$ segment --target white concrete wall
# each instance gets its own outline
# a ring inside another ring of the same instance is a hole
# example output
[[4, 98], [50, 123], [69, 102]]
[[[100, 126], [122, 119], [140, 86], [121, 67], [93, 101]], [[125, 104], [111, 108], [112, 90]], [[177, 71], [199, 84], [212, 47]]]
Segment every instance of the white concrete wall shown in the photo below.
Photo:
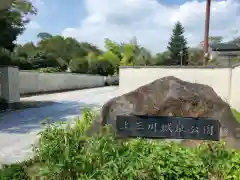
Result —
[[190, 82], [204, 84], [211, 86], [215, 91], [222, 99], [226, 101], [234, 108], [240, 111], [240, 66], [233, 68], [188, 68], [190, 67], [185, 68], [163, 67], [165, 68], [155, 67], [120, 67], [120, 74], [119, 78], [120, 78], [119, 86], [122, 93], [125, 93], [135, 89], [141, 86], [151, 82], [162, 77], [169, 76], [174, 76], [183, 80]]
[[211, 86], [215, 91], [222, 99], [226, 101], [234, 108], [240, 111], [240, 66], [232, 68], [188, 68], [190, 67], [185, 68], [163, 67], [165, 68], [155, 67], [120, 67], [120, 73], [119, 80], [120, 78], [119, 86], [122, 93], [125, 93], [135, 89], [141, 86], [151, 82], [162, 77], [169, 76], [174, 76], [183, 80], [191, 82], [194, 82]]
[[56, 91], [65, 90], [77, 89], [88, 88], [99, 87], [104, 86], [105, 82], [103, 76], [87, 75], [83, 74], [61, 73], [42, 73], [27, 71], [20, 71], [20, 84], [19, 82], [20, 90], [20, 94], [26, 94], [42, 92]]
[[232, 69], [231, 79], [231, 83], [229, 88], [231, 89], [231, 94], [230, 105], [235, 108], [239, 111], [240, 111], [240, 66], [236, 67]]
[[189, 82], [196, 83], [205, 84], [211, 86], [219, 96], [226, 101], [229, 101], [230, 97], [230, 91], [229, 87], [231, 82], [230, 80], [231, 76], [231, 68], [179, 68], [167, 67], [163, 68], [155, 67], [137, 68], [125, 67], [120, 68], [120, 80], [119, 85], [122, 92], [128, 92], [137, 88], [143, 85], [151, 82], [157, 79], [167, 76], [174, 76], [178, 78]]

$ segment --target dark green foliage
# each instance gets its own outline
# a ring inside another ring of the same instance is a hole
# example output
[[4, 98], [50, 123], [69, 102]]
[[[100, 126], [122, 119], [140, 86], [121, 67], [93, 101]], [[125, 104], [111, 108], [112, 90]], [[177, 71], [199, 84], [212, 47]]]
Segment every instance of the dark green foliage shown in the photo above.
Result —
[[113, 75], [115, 71], [115, 68], [112, 62], [108, 61], [110, 60], [101, 59], [101, 60], [94, 61], [89, 64], [89, 74], [98, 74], [104, 76]]
[[9, 3], [10, 6], [5, 8], [6, 9], [0, 9], [0, 50], [1, 48], [0, 57], [0, 65], [15, 65], [15, 63], [13, 57], [13, 55], [9, 52], [13, 52], [16, 45], [15, 42], [16, 41], [18, 36], [24, 31], [25, 27], [25, 26], [29, 21], [28, 16], [36, 13], [36, 9], [32, 6], [31, 2], [24, 0], [13, 0], [12, 3]]
[[18, 36], [22, 33], [25, 28], [25, 26], [29, 21], [30, 20], [26, 17], [31, 14], [35, 14], [36, 12], [35, 8], [32, 6], [31, 2], [23, 0], [13, 0], [11, 6], [7, 8], [9, 9], [1, 9], [0, 12], [0, 47], [6, 49], [12, 52], [15, 46], [15, 42]]
[[170, 40], [167, 47], [170, 53], [170, 59], [168, 64], [171, 65], [180, 65], [181, 63], [181, 51], [182, 53], [182, 65], [187, 65], [188, 55], [187, 41], [185, 37], [184, 36], [184, 28], [180, 22], [177, 22], [174, 27], [173, 32], [171, 36]]
[[22, 28], [12, 28], [12, 24], [14, 20], [12, 15], [14, 15], [8, 10], [0, 10], [0, 43], [0, 47], [3, 48], [7, 49], [11, 51], [14, 49], [15, 45], [14, 41], [16, 40], [18, 33], [19, 35], [22, 31]]
[[0, 65], [11, 66], [18, 66], [20, 69], [24, 70], [28, 70], [33, 69], [33, 64], [25, 57], [23, 56], [25, 55], [19, 56], [15, 56], [14, 53], [12, 53], [9, 51], [5, 49], [1, 49], [0, 52]]
[[71, 60], [69, 64], [69, 69], [70, 67], [71, 72], [76, 73], [82, 73], [84, 74], [88, 72], [88, 60], [85, 58], [75, 58]]
[[30, 179], [27, 174], [25, 168], [24, 164], [20, 163], [22, 164], [18, 164], [8, 165], [4, 166], [3, 169], [0, 169], [0, 179], [3, 180], [30, 180]]
[[34, 69], [34, 67], [32, 63], [32, 62], [29, 61], [29, 60], [22, 57], [15, 57], [12, 62], [12, 65], [17, 66], [20, 68], [18, 69], [25, 70], [30, 70]]
[[60, 66], [57, 60], [54, 56], [55, 55], [40, 52], [34, 56], [30, 58], [29, 57], [29, 61], [33, 64], [34, 69], [41, 68], [54, 67], [58, 67]]
[[0, 49], [0, 65], [12, 65], [12, 59], [11, 54], [8, 50], [1, 48]]
[[[45, 54], [45, 56], [49, 56], [53, 58], [58, 62], [58, 66], [64, 71], [66, 70], [68, 66], [76, 72], [78, 72], [79, 71], [75, 68], [76, 64], [76, 63], [80, 63], [79, 59], [85, 59], [86, 56], [91, 52], [96, 52], [97, 54], [101, 54], [100, 50], [96, 47], [88, 43], [81, 43], [76, 40], [76, 39], [68, 37], [69, 38], [65, 38], [61, 36], [50, 36], [48, 34], [46, 38], [46, 34], [44, 33], [40, 33], [41, 36], [44, 36], [37, 46], [37, 51]], [[84, 71], [80, 70], [79, 72], [86, 72], [84, 69]], [[44, 58], [41, 59], [45, 62]], [[75, 61], [70, 61], [73, 59]], [[54, 66], [50, 66], [48, 67], [52, 67]]]

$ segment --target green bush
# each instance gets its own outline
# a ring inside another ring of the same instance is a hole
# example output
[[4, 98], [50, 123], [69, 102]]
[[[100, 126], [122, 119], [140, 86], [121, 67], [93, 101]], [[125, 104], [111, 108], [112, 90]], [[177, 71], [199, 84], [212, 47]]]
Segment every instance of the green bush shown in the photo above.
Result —
[[17, 66], [20, 68], [18, 69], [25, 70], [30, 70], [34, 68], [32, 63], [28, 60], [23, 57], [14, 57], [13, 60], [12, 64], [15, 66]]
[[[40, 138], [34, 149], [36, 155], [35, 158], [41, 165], [37, 171], [39, 173], [30, 176], [36, 176], [50, 180], [99, 180], [136, 179], [140, 180], [144, 179], [159, 180], [204, 180], [213, 179], [220, 180], [224, 179], [229, 180], [239, 180], [240, 174], [240, 154], [238, 151], [227, 149], [223, 143], [210, 142], [206, 142], [197, 148], [187, 148], [180, 144], [164, 141], [140, 139], [124, 140], [116, 139], [111, 127], [104, 127], [99, 134], [90, 137], [85, 135], [92, 122], [95, 117], [94, 113], [85, 109], [82, 120], [76, 119], [73, 124], [65, 123], [47, 124], [46, 129], [40, 133]], [[25, 172], [24, 169], [20, 169], [16, 172]]]
[[70, 67], [71, 72], [76, 73], [87, 73], [88, 71], [88, 60], [85, 58], [75, 58], [71, 60], [69, 64], [69, 69]]
[[97, 60], [90, 63], [89, 68], [89, 74], [98, 74], [104, 76], [113, 75], [115, 71], [115, 68], [113, 64], [109, 60], [101, 59], [99, 60]]
[[0, 65], [12, 65], [12, 60], [11, 53], [5, 49], [2, 49], [0, 46]]
[[38, 52], [35, 56], [31, 57], [28, 57], [32, 64], [33, 64], [33, 68], [36, 69], [40, 68], [55, 67], [55, 68], [60, 66], [60, 62], [59, 64], [58, 59], [56, 59], [54, 55], [45, 53], [46, 52]]
[[6, 165], [2, 168], [4, 169], [0, 169], [0, 179], [3, 180], [30, 180], [30, 179], [27, 174], [24, 164], [22, 164], [18, 163], [20, 164]]
[[220, 179], [234, 179], [238, 180], [240, 176], [240, 153], [226, 148], [223, 143], [212, 143], [207, 142], [203, 144], [198, 148], [188, 148], [176, 143], [155, 140], [137, 139], [126, 141], [116, 139], [113, 132], [110, 127], [105, 127], [100, 134], [90, 137], [85, 136], [86, 130], [90, 127], [95, 115], [89, 111], [85, 111], [82, 120], [77, 119], [73, 125], [62, 123], [63, 124], [48, 125], [45, 131], [41, 132], [41, 137], [35, 149], [36, 155], [38, 159], [43, 164], [39, 175], [54, 180], [69, 179], [73, 179], [77, 178], [82, 180], [93, 179], [105, 180], [128, 179], [152, 179], [177, 180], [181, 179], [188, 180], [200, 179], [205, 180], [209, 179], [213, 177]]

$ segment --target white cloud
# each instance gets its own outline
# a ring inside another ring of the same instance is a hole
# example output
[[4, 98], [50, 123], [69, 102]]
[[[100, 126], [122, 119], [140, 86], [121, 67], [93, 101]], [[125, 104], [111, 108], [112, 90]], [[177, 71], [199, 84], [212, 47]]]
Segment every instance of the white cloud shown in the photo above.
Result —
[[[150, 49], [154, 52], [161, 51], [165, 49], [170, 36], [173, 25], [178, 20], [182, 22], [186, 30], [186, 35], [188, 38], [189, 45], [197, 45], [203, 38], [204, 33], [205, 11], [205, 2], [199, 2], [196, 0], [189, 2], [187, 2], [179, 6], [167, 6], [162, 4], [156, 0], [120, 0], [116, 1], [110, 0], [85, 0], [85, 4], [88, 15], [81, 23], [78, 27], [74, 27], [65, 29], [62, 34], [65, 36], [75, 37], [81, 41], [86, 41], [97, 44], [98, 46], [103, 47], [104, 45], [104, 38], [110, 38], [110, 39], [118, 42], [125, 41], [129, 41], [132, 37], [136, 36], [139, 43]], [[234, 29], [240, 29], [240, 17], [238, 13], [240, 6], [240, 2], [236, 0], [229, 0], [224, 2], [212, 1], [211, 26], [210, 35], [221, 35], [227, 38], [232, 38]]]
[[28, 25], [27, 23], [26, 29], [33, 30], [37, 30], [41, 28], [38, 22], [34, 21], [30, 21]]
[[44, 5], [44, 1], [42, 0], [30, 0], [30, 1], [34, 6], [38, 8]]

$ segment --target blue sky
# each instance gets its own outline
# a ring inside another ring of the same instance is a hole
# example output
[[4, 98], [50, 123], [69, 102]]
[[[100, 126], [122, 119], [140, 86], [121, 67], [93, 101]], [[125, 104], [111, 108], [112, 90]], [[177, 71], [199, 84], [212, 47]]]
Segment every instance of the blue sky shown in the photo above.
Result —
[[[203, 38], [204, 13], [205, 9], [205, 1], [189, 0], [104, 0], [32, 0], [38, 10], [38, 14], [33, 17], [24, 34], [20, 36], [18, 42], [23, 43], [30, 41], [37, 42], [37, 34], [40, 32], [48, 32], [48, 33], [74, 37], [81, 41], [87, 41], [95, 44], [100, 47], [104, 47], [104, 38], [110, 38], [116, 41], [128, 41], [133, 37], [137, 37], [140, 44], [144, 45], [152, 51], [159, 51], [164, 50], [170, 35], [172, 27], [177, 20], [181, 21], [184, 25], [186, 30], [186, 35], [190, 44], [197, 45]], [[235, 0], [229, 0], [225, 3], [220, 0], [212, 2], [211, 33], [214, 35], [222, 35], [227, 38], [231, 38], [237, 35], [231, 33], [240, 28], [240, 19], [237, 13], [240, 6], [239, 1]]]
[[84, 2], [81, 0], [68, 0], [70, 1], [62, 0], [60, 4], [58, 0], [42, 0], [37, 3], [34, 0], [33, 3], [37, 5], [36, 6], [38, 10], [38, 14], [36, 16], [32, 17], [32, 21], [35, 23], [29, 25], [34, 27], [30, 27], [26, 29], [25, 33], [21, 36], [20, 41], [21, 42], [23, 42], [31, 40], [36, 41], [38, 37], [36, 37], [39, 32], [47, 32], [53, 34], [61, 34], [64, 29], [68, 27], [77, 26], [86, 15], [85, 9], [84, 6]]

